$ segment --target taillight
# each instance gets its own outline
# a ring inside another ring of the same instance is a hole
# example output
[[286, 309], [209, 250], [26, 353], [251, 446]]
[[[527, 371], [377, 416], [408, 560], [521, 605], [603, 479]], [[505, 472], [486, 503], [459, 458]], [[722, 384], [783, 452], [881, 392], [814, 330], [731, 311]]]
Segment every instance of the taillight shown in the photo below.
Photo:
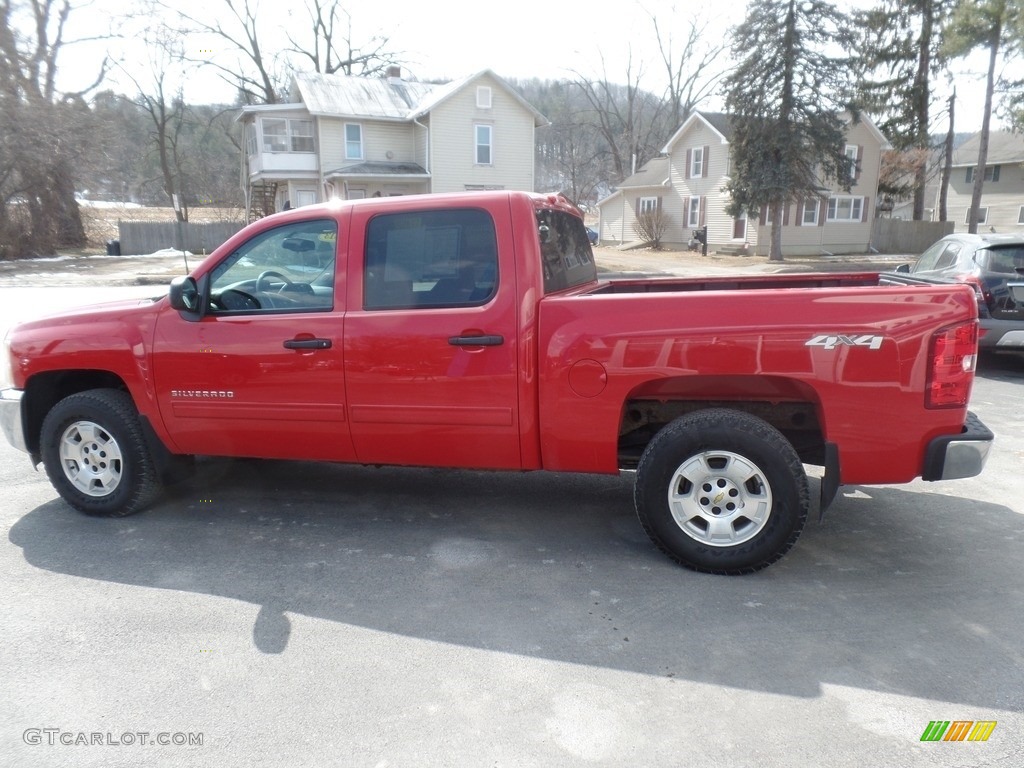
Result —
[[941, 329], [932, 335], [930, 348], [930, 360], [926, 392], [926, 408], [948, 408], [965, 407], [969, 400], [977, 358], [977, 321], [973, 321]]
[[968, 274], [959, 278], [974, 289], [979, 309], [979, 316], [988, 317], [988, 312], [992, 305], [992, 295], [978, 275], [972, 274]]

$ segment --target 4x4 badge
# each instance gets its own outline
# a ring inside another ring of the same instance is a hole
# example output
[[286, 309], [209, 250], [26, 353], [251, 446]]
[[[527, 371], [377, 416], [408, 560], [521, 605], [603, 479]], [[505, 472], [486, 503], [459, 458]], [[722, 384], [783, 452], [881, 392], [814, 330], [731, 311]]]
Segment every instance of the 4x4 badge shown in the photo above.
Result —
[[876, 335], [857, 335], [853, 336], [843, 335], [831, 335], [821, 334], [813, 337], [805, 343], [805, 346], [820, 346], [827, 350], [831, 350], [839, 346], [866, 347], [873, 350], [881, 349], [884, 337]]

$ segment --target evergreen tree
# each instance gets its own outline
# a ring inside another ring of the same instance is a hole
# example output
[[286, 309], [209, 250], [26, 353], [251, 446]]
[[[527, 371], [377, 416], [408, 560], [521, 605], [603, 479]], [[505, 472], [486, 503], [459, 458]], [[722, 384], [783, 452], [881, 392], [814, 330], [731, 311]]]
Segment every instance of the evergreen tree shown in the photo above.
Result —
[[850, 49], [850, 19], [824, 0], [753, 0], [748, 7], [747, 19], [733, 31], [732, 49], [740, 62], [725, 82], [726, 104], [733, 121], [733, 136], [730, 142], [731, 174], [727, 189], [732, 199], [726, 211], [735, 217], [744, 212], [756, 217], [767, 206], [771, 224], [770, 260], [781, 260], [781, 234], [784, 207], [800, 199], [822, 195], [822, 183], [829, 179], [851, 179], [851, 161], [846, 157], [843, 115], [851, 91], [849, 57], [831, 51]]
[[[856, 14], [856, 28], [860, 30], [861, 40], [858, 47], [859, 101], [865, 110], [878, 118], [878, 127], [892, 143], [902, 165], [908, 166], [913, 180], [913, 220], [924, 219], [928, 152], [931, 148], [929, 125], [931, 105], [931, 79], [941, 64], [941, 28], [951, 4], [950, 0], [882, 0], [875, 8]], [[880, 188], [880, 193], [897, 191]]]
[[989, 62], [986, 83], [986, 93], [977, 164], [974, 173], [974, 184], [968, 222], [968, 231], [976, 234], [978, 227], [978, 214], [984, 184], [997, 65], [1001, 56], [1005, 60], [1019, 53], [1024, 43], [1024, 0], [959, 0], [952, 14], [944, 43], [944, 52], [953, 57], [963, 56], [981, 47], [989, 51]]

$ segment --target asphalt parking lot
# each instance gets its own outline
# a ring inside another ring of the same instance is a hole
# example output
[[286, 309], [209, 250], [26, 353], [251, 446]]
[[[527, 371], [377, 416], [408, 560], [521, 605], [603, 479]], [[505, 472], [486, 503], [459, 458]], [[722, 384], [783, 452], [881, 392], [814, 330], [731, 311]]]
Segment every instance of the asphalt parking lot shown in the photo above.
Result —
[[[256, 461], [201, 459], [195, 475], [147, 513], [119, 520], [88, 519], [69, 509], [23, 455], [0, 443], [2, 610], [0, 764], [44, 766], [425, 766], [681, 765], [690, 766], [1018, 766], [1024, 749], [1024, 606], [1023, 363], [1016, 359], [983, 359], [971, 405], [998, 437], [984, 474], [965, 481], [845, 488], [820, 525], [813, 521], [787, 558], [757, 575], [733, 578], [698, 575], [675, 566], [652, 547], [633, 514], [630, 481], [617, 477], [453, 472]], [[81, 289], [0, 287], [0, 324], [84, 298]], [[921, 742], [922, 733], [934, 721], [996, 722], [985, 742]], [[153, 293], [150, 287], [117, 288], [120, 295]]]

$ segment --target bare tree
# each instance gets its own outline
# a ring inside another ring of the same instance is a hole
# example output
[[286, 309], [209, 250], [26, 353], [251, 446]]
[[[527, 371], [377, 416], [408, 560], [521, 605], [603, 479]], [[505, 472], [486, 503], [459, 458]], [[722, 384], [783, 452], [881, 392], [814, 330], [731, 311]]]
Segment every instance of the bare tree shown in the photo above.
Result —
[[0, 136], [0, 251], [5, 257], [28, 253], [51, 252], [60, 246], [80, 246], [85, 244], [85, 233], [74, 194], [77, 163], [89, 138], [78, 126], [89, 116], [82, 96], [104, 77], [106, 62], [100, 67], [96, 82], [80, 93], [60, 94], [56, 85], [57, 61], [65, 47], [85, 40], [66, 38], [68, 20], [75, 8], [69, 0], [0, 0]]
[[661, 240], [670, 225], [670, 218], [660, 207], [654, 210], [641, 212], [633, 223], [633, 230], [642, 241], [650, 245], [653, 250], [661, 250]]
[[384, 73], [389, 65], [395, 63], [396, 54], [388, 50], [389, 38], [382, 35], [374, 35], [361, 45], [354, 44], [352, 15], [335, 0], [305, 0], [306, 16], [303, 20], [306, 25], [304, 35], [297, 37], [289, 32], [288, 39], [291, 44], [290, 52], [300, 59], [307, 59], [317, 73], [371, 76]]
[[179, 32], [187, 35], [207, 37], [226, 46], [226, 51], [215, 51], [213, 55], [189, 51], [184, 54], [189, 61], [215, 69], [224, 81], [237, 88], [243, 103], [279, 103], [286, 98], [288, 82], [293, 71], [311, 69], [324, 74], [369, 75], [378, 74], [394, 61], [396, 55], [388, 50], [389, 38], [377, 34], [361, 45], [353, 37], [352, 16], [335, 0], [304, 0], [301, 11], [289, 12], [289, 22], [284, 32], [285, 45], [276, 43], [281, 28], [271, 27], [266, 15], [260, 13], [259, 0], [211, 0], [202, 12], [189, 12], [170, 0], [154, 0], [159, 6], [179, 19]]
[[665, 103], [655, 95], [640, 88], [644, 73], [642, 64], [634, 66], [631, 50], [626, 65], [624, 86], [611, 83], [602, 62], [603, 77], [599, 80], [590, 80], [577, 73], [575, 84], [584, 94], [590, 106], [598, 129], [605, 143], [613, 176], [612, 183], [620, 182], [658, 153], [672, 127], [668, 125]]
[[670, 121], [673, 127], [678, 127], [700, 103], [709, 97], [726, 72], [715, 62], [721, 62], [728, 47], [725, 42], [710, 42], [707, 23], [700, 23], [692, 18], [688, 18], [682, 39], [675, 39], [670, 31], [664, 34], [655, 13], [649, 13], [654, 29], [661, 61], [668, 78], [666, 96], [669, 106]]
[[184, 159], [181, 144], [181, 136], [186, 118], [186, 109], [182, 92], [181, 66], [184, 59], [180, 37], [167, 28], [156, 28], [148, 33], [147, 48], [150, 53], [149, 74], [150, 82], [144, 83], [127, 69], [122, 67], [125, 74], [136, 86], [138, 93], [135, 102], [149, 117], [151, 144], [157, 156], [162, 186], [169, 202], [174, 206], [176, 218], [180, 223], [188, 220], [188, 207], [182, 188]]
[[183, 54], [188, 60], [214, 69], [225, 82], [237, 88], [244, 103], [279, 103], [286, 81], [286, 75], [282, 64], [280, 51], [267, 53], [263, 47], [263, 42], [270, 33], [266, 32], [258, 16], [259, 0], [210, 0], [205, 7], [206, 13], [194, 15], [171, 1], [156, 0], [156, 6], [171, 14], [179, 20], [179, 32], [183, 39], [193, 39], [198, 36], [206, 36], [228, 47], [226, 52], [215, 51], [216, 55], [190, 51]]

